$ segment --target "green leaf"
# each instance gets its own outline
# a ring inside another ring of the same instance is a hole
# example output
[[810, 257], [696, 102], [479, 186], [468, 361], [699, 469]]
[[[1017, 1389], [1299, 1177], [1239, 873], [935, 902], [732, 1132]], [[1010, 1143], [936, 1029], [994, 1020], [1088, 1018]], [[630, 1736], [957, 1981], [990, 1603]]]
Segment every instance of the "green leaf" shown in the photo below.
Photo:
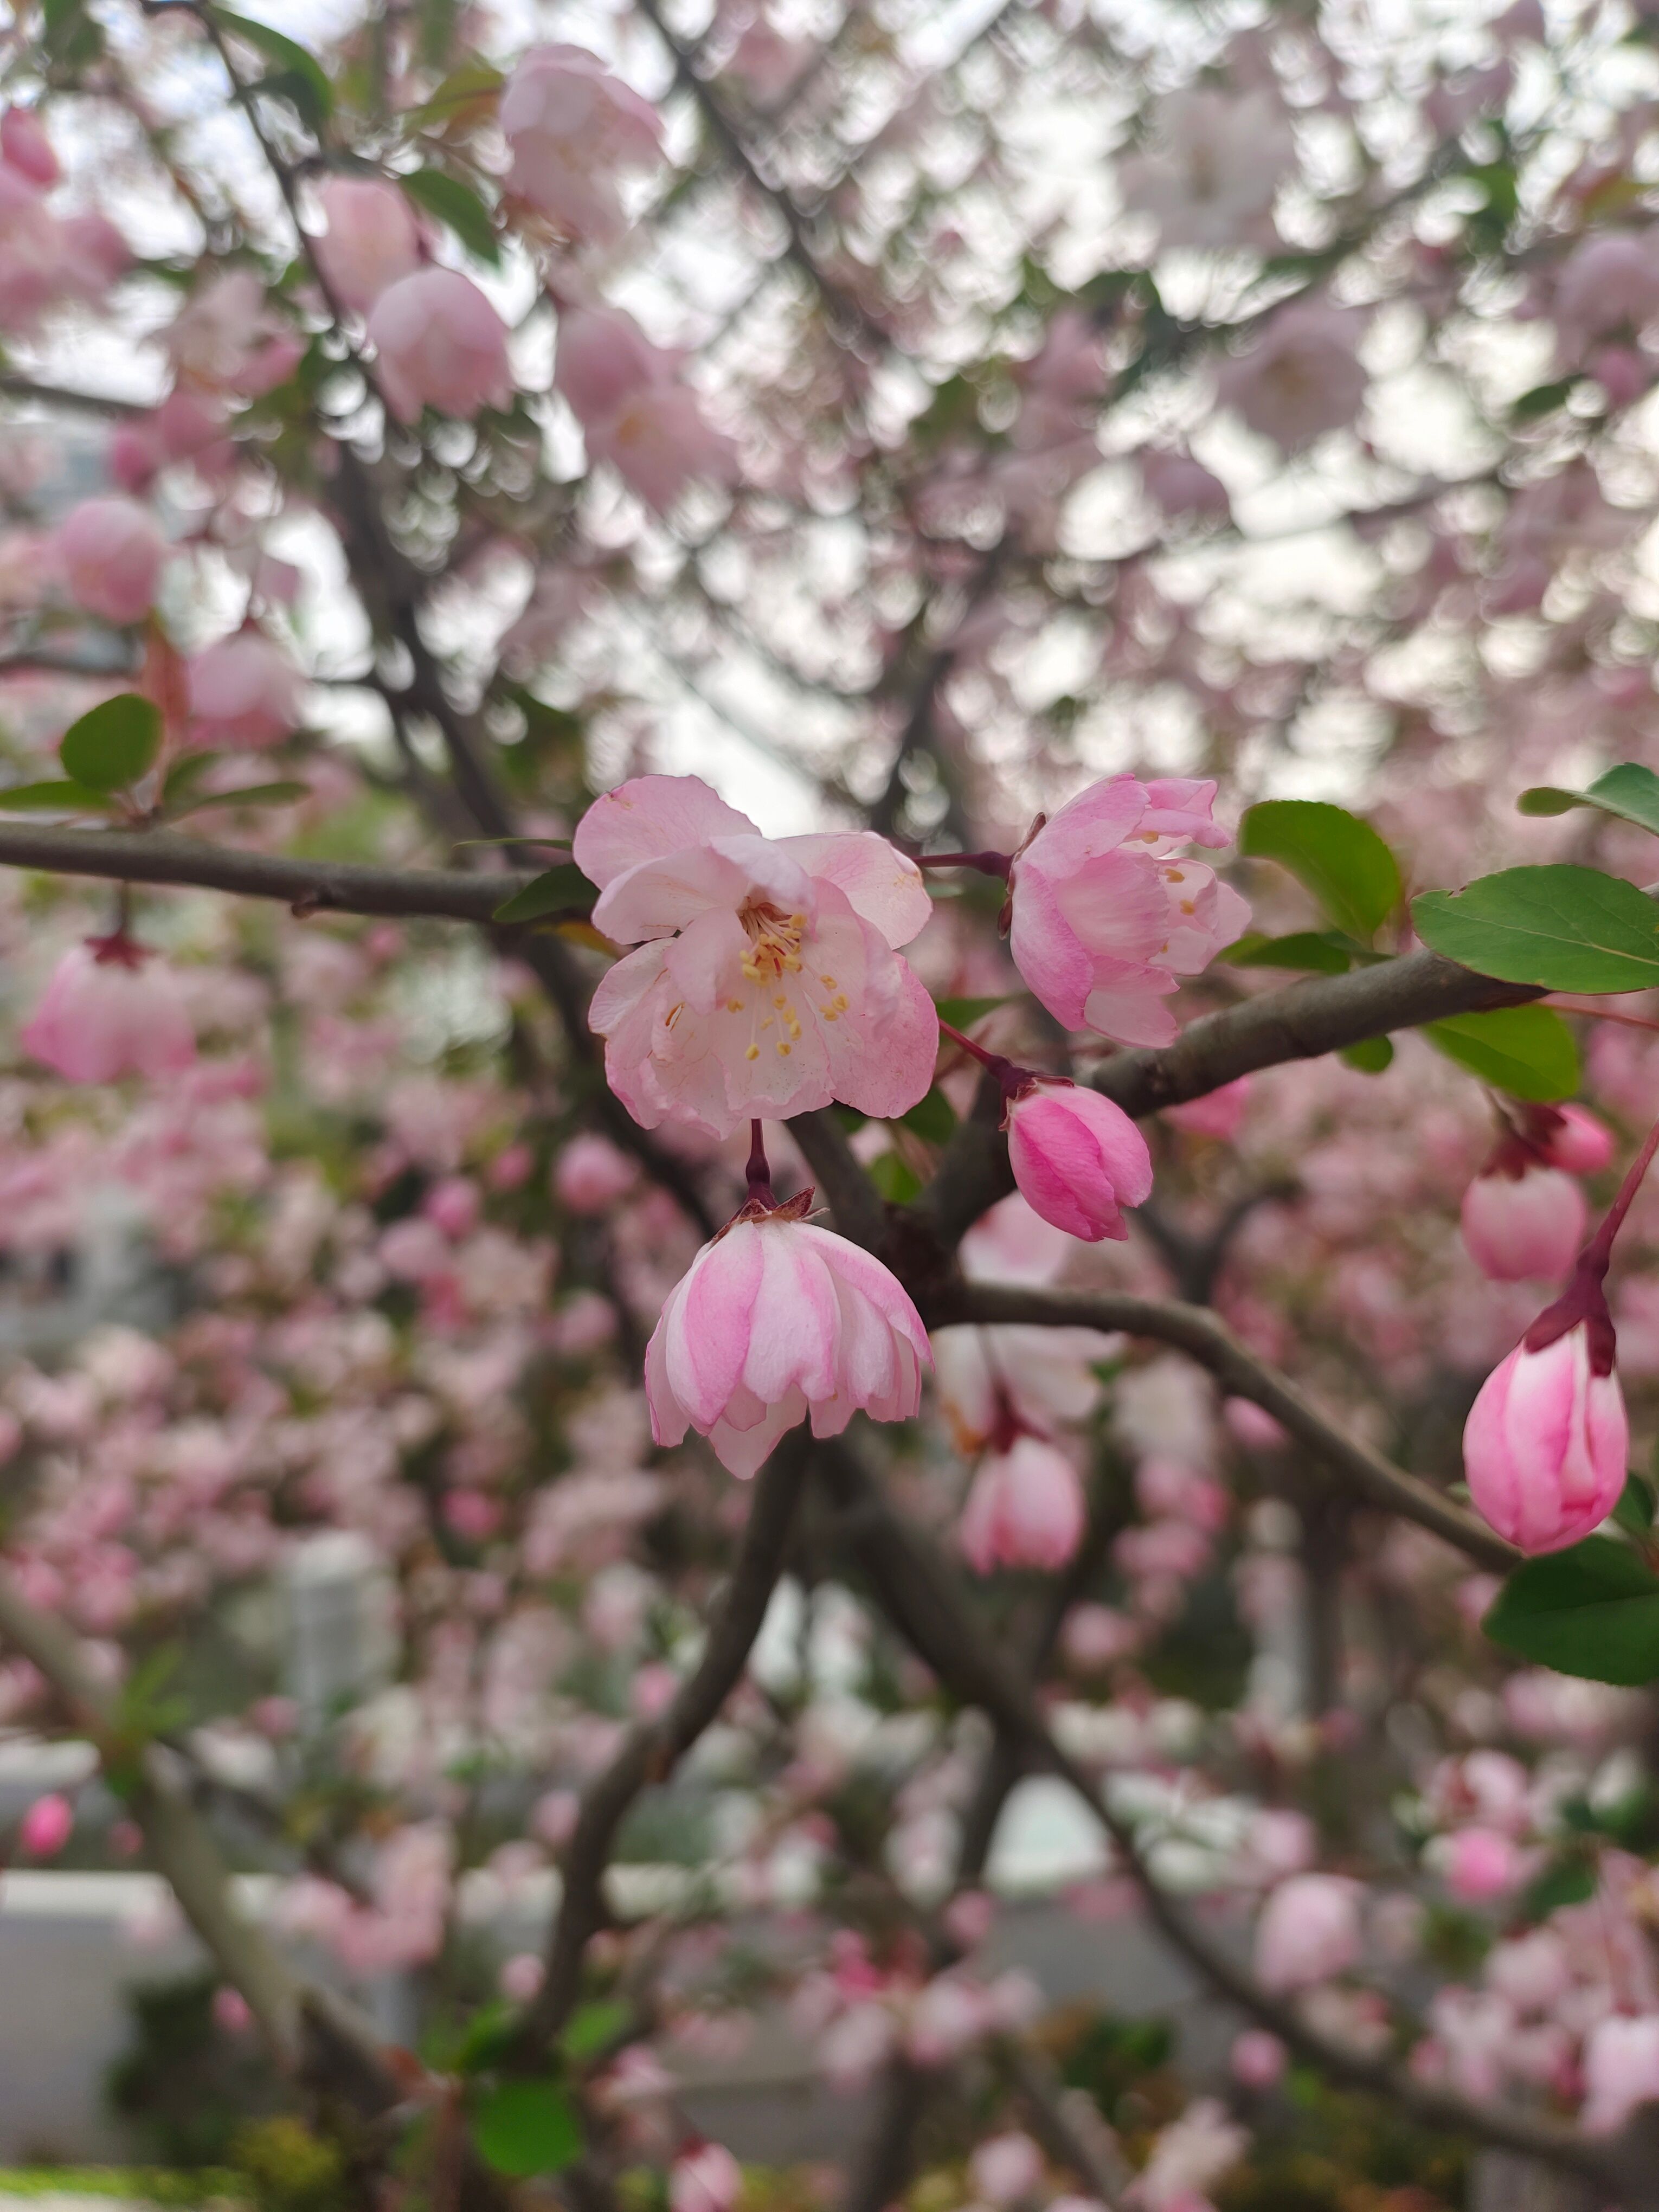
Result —
[[264, 88], [288, 98], [313, 131], [319, 131], [331, 112], [334, 94], [328, 76], [315, 58], [293, 39], [265, 24], [216, 6], [210, 12], [218, 27], [253, 46], [274, 64], [275, 74], [265, 81]]
[[397, 178], [403, 190], [416, 204], [447, 225], [471, 254], [492, 264], [500, 264], [501, 249], [487, 206], [470, 186], [440, 169], [423, 168]]
[[1559, 865], [1515, 868], [1479, 879], [1458, 892], [1425, 892], [1412, 902], [1413, 923], [1426, 945], [1474, 971], [1503, 980], [1592, 994], [1636, 990], [1659, 985], [1659, 907], [1632, 884], [1590, 868]]
[[1497, 1089], [1520, 1098], [1543, 1103], [1572, 1097], [1579, 1086], [1580, 1069], [1577, 1042], [1567, 1024], [1550, 1008], [1530, 1005], [1451, 1018], [1425, 1025], [1424, 1035], [1437, 1050]]
[[70, 726], [60, 742], [60, 758], [67, 775], [77, 783], [96, 792], [111, 793], [126, 788], [149, 770], [158, 755], [161, 739], [161, 717], [154, 703], [138, 694], [121, 694], [98, 705]]
[[1012, 1002], [1020, 993], [1000, 996], [944, 998], [936, 1000], [936, 1010], [940, 1019], [960, 1030], [967, 1030], [994, 1010]]
[[1482, 1625], [1488, 1637], [1505, 1650], [1565, 1674], [1626, 1686], [1643, 1685], [1659, 1677], [1659, 1581], [1637, 1551], [1620, 1540], [1594, 1534], [1570, 1549], [1527, 1561], [1511, 1573]]
[[506, 2054], [523, 2031], [520, 2008], [506, 2000], [497, 1998], [484, 2003], [471, 2015], [447, 2057], [447, 2064], [451, 2070], [468, 2074], [492, 2069]]
[[1314, 973], [1335, 974], [1346, 973], [1352, 965], [1352, 954], [1334, 933], [1302, 932], [1275, 938], [1253, 931], [1223, 950], [1218, 957], [1229, 964], [1273, 967]]
[[1395, 1055], [1395, 1048], [1389, 1036], [1382, 1036], [1360, 1040], [1340, 1051], [1339, 1057], [1346, 1064], [1364, 1073], [1378, 1074], [1387, 1070], [1392, 1064]]
[[1374, 829], [1342, 808], [1323, 802], [1275, 799], [1248, 808], [1240, 824], [1239, 849], [1245, 855], [1275, 860], [1310, 890], [1338, 927], [1368, 941], [1400, 902], [1403, 890], [1398, 865], [1390, 849]]
[[881, 1154], [867, 1166], [866, 1173], [883, 1200], [894, 1205], [911, 1204], [920, 1194], [921, 1185], [918, 1178], [894, 1151]]
[[441, 82], [427, 101], [405, 117], [409, 125], [416, 129], [446, 123], [459, 111], [477, 101], [489, 100], [500, 92], [506, 82], [502, 72], [475, 57], [463, 64]]
[[1581, 380], [1579, 374], [1576, 373], [1570, 376], [1531, 388], [1512, 403], [1510, 411], [1511, 422], [1518, 423], [1534, 419], [1553, 411], [1565, 403]]
[[1653, 1528], [1656, 1512], [1656, 1494], [1653, 1486], [1642, 1475], [1632, 1471], [1628, 1474], [1626, 1486], [1613, 1515], [1614, 1520], [1630, 1533], [1639, 1537], [1647, 1534]]
[[1518, 811], [1528, 816], [1555, 816], [1579, 807], [1593, 807], [1659, 835], [1659, 776], [1638, 763], [1622, 763], [1608, 769], [1581, 793], [1554, 787], [1533, 787], [1523, 792], [1517, 801]]
[[583, 2004], [574, 2013], [560, 2040], [560, 2047], [572, 2060], [581, 2061], [594, 2057], [615, 2043], [628, 2030], [633, 2017], [631, 2007], [617, 2000], [597, 2000]]
[[957, 1126], [957, 1116], [945, 1092], [934, 1085], [919, 1103], [898, 1118], [902, 1125], [929, 1144], [939, 1147], [946, 1144]]
[[109, 812], [112, 804], [110, 797], [71, 781], [58, 780], [33, 782], [0, 789], [0, 811]]
[[210, 750], [188, 753], [170, 769], [163, 781], [161, 797], [163, 806], [170, 805], [183, 799], [201, 783], [209, 769], [225, 757], [220, 750]]
[[1522, 1914], [1528, 1921], [1542, 1920], [1559, 1907], [1586, 1902], [1595, 1895], [1597, 1885], [1594, 1860], [1583, 1850], [1556, 1857], [1524, 1892], [1521, 1903]]
[[174, 818], [214, 807], [257, 806], [292, 803], [310, 795], [311, 786], [298, 780], [279, 780], [227, 791], [204, 793], [171, 811]]
[[501, 923], [525, 923], [555, 915], [591, 915], [596, 894], [592, 883], [573, 862], [564, 862], [538, 875], [495, 909], [491, 919]]
[[561, 2086], [551, 2081], [507, 2080], [483, 2094], [472, 2110], [472, 2136], [480, 2155], [496, 2172], [519, 2179], [562, 2171], [580, 2157], [584, 2144], [580, 2124], [569, 2096]]

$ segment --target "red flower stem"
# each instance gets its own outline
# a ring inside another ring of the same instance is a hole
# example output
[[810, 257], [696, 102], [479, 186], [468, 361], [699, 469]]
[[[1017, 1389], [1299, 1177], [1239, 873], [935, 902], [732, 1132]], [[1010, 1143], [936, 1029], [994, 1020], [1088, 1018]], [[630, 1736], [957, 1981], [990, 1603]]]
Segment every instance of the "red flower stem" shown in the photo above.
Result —
[[1037, 1073], [986, 1048], [941, 1018], [939, 1023], [939, 1031], [976, 1060], [999, 1081], [1005, 1100], [1011, 1100], [1038, 1077]]
[[1012, 856], [1000, 852], [986, 850], [978, 852], [915, 855], [916, 865], [921, 868], [968, 868], [1006, 880], [1010, 875]]
[[1655, 1121], [1630, 1168], [1610, 1208], [1586, 1250], [1585, 1258], [1595, 1254], [1604, 1273], [1611, 1252], [1613, 1242], [1659, 1148], [1659, 1121]]
[[757, 1118], [751, 1120], [751, 1147], [746, 1168], [748, 1200], [775, 1211], [777, 1204], [771, 1183], [770, 1171], [764, 1145], [762, 1121]]

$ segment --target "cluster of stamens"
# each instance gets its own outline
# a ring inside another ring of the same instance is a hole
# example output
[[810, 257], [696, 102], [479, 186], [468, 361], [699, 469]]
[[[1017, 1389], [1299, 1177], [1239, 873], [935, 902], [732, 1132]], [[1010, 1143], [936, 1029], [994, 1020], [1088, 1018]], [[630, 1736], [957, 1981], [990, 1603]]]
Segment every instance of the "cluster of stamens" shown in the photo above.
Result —
[[[803, 1032], [787, 989], [775, 989], [787, 975], [801, 973], [803, 963], [801, 950], [807, 917], [799, 913], [787, 915], [769, 902], [750, 900], [739, 911], [738, 918], [750, 942], [740, 964], [744, 977], [769, 994], [772, 1009], [760, 1018], [744, 1054], [750, 1062], [760, 1057], [759, 1035], [779, 1026], [784, 1033], [774, 1042], [777, 1056], [788, 1058]], [[817, 1010], [823, 1020], [833, 1023], [850, 1005], [847, 994], [838, 991], [835, 976], [823, 973], [817, 979], [826, 993], [826, 1003]], [[726, 1002], [728, 1013], [741, 1013], [746, 1000], [735, 996]]]

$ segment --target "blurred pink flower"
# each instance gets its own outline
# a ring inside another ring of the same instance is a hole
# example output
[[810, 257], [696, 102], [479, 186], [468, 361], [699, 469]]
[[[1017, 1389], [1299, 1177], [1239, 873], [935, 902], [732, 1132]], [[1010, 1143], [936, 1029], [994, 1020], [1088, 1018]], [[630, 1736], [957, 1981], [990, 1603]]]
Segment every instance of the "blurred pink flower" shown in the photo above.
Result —
[[638, 1182], [638, 1164], [602, 1134], [588, 1133], [574, 1138], [561, 1152], [554, 1169], [553, 1188], [557, 1200], [570, 1212], [584, 1216], [604, 1214]]
[[255, 629], [245, 629], [194, 655], [187, 667], [187, 694], [192, 738], [205, 746], [236, 750], [258, 750], [274, 745], [292, 733], [302, 717], [303, 675], [280, 646]]
[[60, 167], [38, 109], [10, 106], [0, 117], [0, 155], [6, 165], [38, 186], [49, 189], [60, 179]]
[[654, 108], [586, 50], [567, 44], [532, 46], [520, 60], [502, 94], [499, 120], [512, 155], [508, 188], [574, 238], [606, 242], [617, 237], [627, 225], [618, 181], [627, 172], [653, 167], [661, 157], [663, 126]]
[[1308, 1988], [1346, 1971], [1358, 1961], [1362, 1948], [1359, 1885], [1346, 1877], [1318, 1873], [1297, 1874], [1281, 1882], [1268, 1898], [1257, 1924], [1255, 1956], [1257, 1978], [1268, 1990], [1279, 1993]]
[[1037, 1436], [1016, 1436], [1006, 1448], [988, 1453], [977, 1468], [959, 1524], [957, 1541], [975, 1571], [987, 1575], [998, 1567], [1032, 1567], [1052, 1571], [1069, 1561], [1081, 1540], [1086, 1516], [1081, 1487], [1071, 1461], [1057, 1446]]
[[17, 1834], [18, 1847], [26, 1856], [39, 1859], [56, 1856], [69, 1840], [75, 1825], [75, 1811], [68, 1797], [55, 1792], [36, 1799], [27, 1807], [20, 1821]]
[[685, 2148], [674, 2160], [668, 2177], [669, 2212], [733, 2212], [744, 2185], [742, 2168], [729, 2149], [719, 2143], [704, 2140]]
[[312, 249], [323, 276], [337, 300], [349, 311], [364, 314], [389, 285], [415, 272], [420, 266], [420, 230], [407, 196], [396, 185], [380, 178], [362, 178], [335, 174], [324, 179], [318, 195], [327, 223], [325, 233], [312, 240]]
[[1616, 2015], [1602, 2020], [1591, 2031], [1583, 2051], [1583, 2069], [1586, 2096], [1581, 2117], [1582, 2125], [1591, 2134], [1611, 2134], [1621, 2129], [1641, 2105], [1659, 2102], [1659, 2014], [1649, 2013], [1633, 2016]]
[[1353, 422], [1364, 399], [1369, 379], [1356, 356], [1357, 330], [1352, 311], [1316, 300], [1293, 301], [1272, 313], [1263, 335], [1244, 352], [1224, 362], [1218, 374], [1218, 397], [1248, 424], [1288, 452], [1298, 449], [1326, 432]]
[[126, 498], [105, 497], [84, 501], [70, 511], [55, 534], [55, 550], [70, 595], [85, 611], [112, 623], [125, 624], [139, 622], [151, 610], [168, 545], [149, 511]]
[[33, 1017], [19, 1034], [23, 1048], [69, 1081], [102, 1084], [134, 1073], [155, 1078], [189, 1067], [195, 1057], [195, 1037], [177, 977], [166, 963], [123, 933], [77, 944], [61, 956]]
[[400, 278], [379, 295], [367, 319], [367, 336], [376, 349], [380, 378], [389, 405], [402, 422], [414, 423], [427, 405], [447, 414], [470, 418], [485, 405], [505, 409], [514, 393], [504, 325], [478, 286], [459, 271], [431, 265]]
[[652, 345], [629, 315], [612, 308], [571, 307], [561, 313], [554, 381], [581, 424], [591, 459], [611, 463], [640, 496], [659, 512], [667, 508], [692, 478], [726, 481], [733, 472], [734, 457], [729, 441], [705, 423], [696, 395], [681, 380], [679, 357]]
[[1465, 1190], [1460, 1208], [1463, 1243], [1484, 1275], [1494, 1281], [1560, 1280], [1565, 1278], [1585, 1237], [1588, 1206], [1581, 1186], [1560, 1169], [1526, 1164], [1515, 1174], [1501, 1163], [1475, 1176]]

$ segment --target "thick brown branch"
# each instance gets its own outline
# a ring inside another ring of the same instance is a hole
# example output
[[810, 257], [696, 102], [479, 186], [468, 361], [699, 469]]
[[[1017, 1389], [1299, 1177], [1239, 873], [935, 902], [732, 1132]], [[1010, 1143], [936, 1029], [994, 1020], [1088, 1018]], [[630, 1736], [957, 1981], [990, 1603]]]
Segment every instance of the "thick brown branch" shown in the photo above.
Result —
[[797, 1430], [783, 1439], [756, 1477], [752, 1503], [726, 1591], [709, 1626], [708, 1643], [698, 1665], [658, 1719], [635, 1726], [611, 1764], [586, 1792], [562, 1866], [563, 1893], [549, 1938], [546, 1978], [525, 2020], [526, 2051], [538, 2053], [560, 2033], [579, 1998], [586, 1943], [605, 1923], [604, 1879], [617, 1831], [637, 1796], [651, 1784], [667, 1780], [678, 1761], [716, 1718], [742, 1674], [779, 1577], [811, 1447], [805, 1431]]
[[1369, 1503], [1427, 1528], [1483, 1566], [1503, 1572], [1518, 1563], [1521, 1555], [1488, 1527], [1427, 1483], [1395, 1467], [1381, 1454], [1337, 1428], [1285, 1376], [1251, 1352], [1210, 1310], [1191, 1305], [1116, 1293], [1084, 1293], [1012, 1285], [963, 1283], [940, 1292], [924, 1314], [932, 1327], [962, 1322], [1088, 1328], [1146, 1337], [1172, 1345], [1205, 1366], [1230, 1394], [1249, 1399], [1270, 1413], [1316, 1457]]

